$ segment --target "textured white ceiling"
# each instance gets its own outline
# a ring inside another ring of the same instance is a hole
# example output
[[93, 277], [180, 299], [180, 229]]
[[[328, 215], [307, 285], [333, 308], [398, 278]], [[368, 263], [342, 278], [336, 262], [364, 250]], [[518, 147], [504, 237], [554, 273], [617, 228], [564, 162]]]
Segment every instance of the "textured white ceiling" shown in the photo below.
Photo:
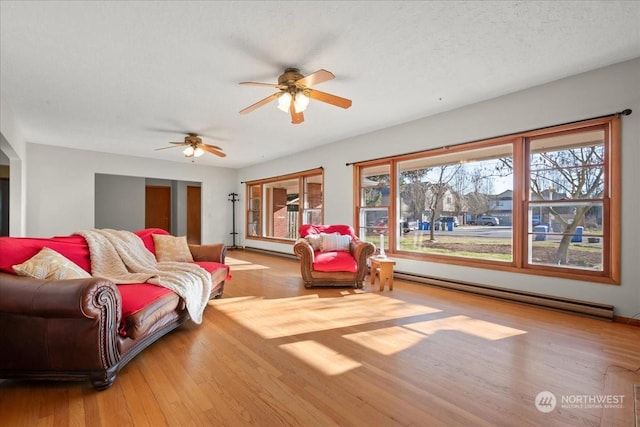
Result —
[[[200, 164], [241, 167], [451, 109], [640, 56], [640, 2], [634, 1], [283, 1], [237, 1], [233, 2], [179, 1], [35, 1], [4, 1], [0, 1], [0, 86], [2, 99], [11, 107], [28, 142], [186, 162], [179, 149], [153, 151], [171, 141], [180, 141], [187, 130], [225, 139], [204, 141], [223, 147], [228, 156], [223, 159], [210, 155], [195, 160]], [[278, 110], [275, 102], [242, 116], [238, 111], [274, 92], [273, 88], [238, 86], [241, 81], [275, 82], [286, 66], [298, 67], [305, 76], [321, 68], [334, 72], [336, 79], [319, 85], [317, 89], [354, 100], [348, 111], [312, 100], [302, 125], [291, 125], [288, 115]]]

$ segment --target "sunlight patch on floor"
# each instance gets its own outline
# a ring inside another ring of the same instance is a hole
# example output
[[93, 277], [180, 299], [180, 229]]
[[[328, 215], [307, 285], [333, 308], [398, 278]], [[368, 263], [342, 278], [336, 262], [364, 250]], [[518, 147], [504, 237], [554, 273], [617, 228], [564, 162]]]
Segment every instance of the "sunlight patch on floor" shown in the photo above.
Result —
[[316, 294], [288, 298], [266, 299], [260, 297], [248, 298], [232, 298], [213, 301], [212, 306], [228, 315], [241, 324], [264, 338], [268, 339], [368, 324], [439, 312], [442, 310], [427, 306], [409, 303], [377, 294], [363, 293], [361, 294], [351, 294], [335, 298], [321, 298]]
[[338, 375], [361, 366], [360, 363], [321, 344], [311, 340], [307, 340], [297, 342], [279, 345], [282, 349], [323, 373], [327, 375]]
[[381, 354], [389, 356], [410, 348], [426, 338], [424, 334], [408, 330], [400, 325], [363, 332], [344, 335], [343, 337], [364, 347]]
[[452, 331], [460, 332], [493, 341], [526, 333], [527, 332], [493, 323], [464, 316], [453, 316], [414, 323], [410, 323], [400, 326], [395, 326], [351, 334], [344, 335], [344, 338], [355, 342], [364, 347], [384, 355], [392, 355], [407, 349], [426, 339], [437, 332]]
[[417, 332], [427, 335], [432, 335], [438, 332], [445, 331], [455, 331], [489, 340], [497, 340], [527, 333], [527, 331], [517, 329], [494, 323], [461, 315], [454, 316], [415, 323], [405, 325], [404, 327]]
[[231, 271], [255, 270], [262, 269], [269, 269], [269, 267], [262, 265], [249, 262], [232, 258], [228, 256], [225, 259], [225, 264], [229, 266]]

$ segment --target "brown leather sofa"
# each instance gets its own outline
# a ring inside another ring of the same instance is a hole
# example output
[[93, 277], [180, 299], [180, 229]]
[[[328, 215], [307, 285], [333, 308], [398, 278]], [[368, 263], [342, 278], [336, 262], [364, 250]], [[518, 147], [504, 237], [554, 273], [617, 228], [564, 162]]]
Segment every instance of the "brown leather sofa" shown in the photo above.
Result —
[[[145, 348], [189, 319], [184, 301], [175, 293], [165, 288], [148, 284], [117, 285], [108, 280], [97, 278], [62, 280], [43, 280], [14, 275], [7, 271], [8, 258], [19, 256], [25, 245], [35, 246], [24, 253], [31, 253], [40, 245], [54, 248], [64, 255], [64, 245], [79, 245], [77, 236], [65, 236], [48, 239], [0, 238], [0, 265], [0, 314], [0, 379], [90, 380], [95, 389], [104, 390], [112, 385], [119, 370]], [[229, 269], [224, 264], [227, 247], [223, 244], [210, 245], [189, 245], [194, 261], [210, 271], [213, 283], [211, 298], [222, 296]], [[125, 317], [122, 306], [132, 305], [126, 299], [142, 292], [154, 293], [142, 307]], [[144, 231], [148, 237], [153, 232], [167, 232], [150, 229]]]

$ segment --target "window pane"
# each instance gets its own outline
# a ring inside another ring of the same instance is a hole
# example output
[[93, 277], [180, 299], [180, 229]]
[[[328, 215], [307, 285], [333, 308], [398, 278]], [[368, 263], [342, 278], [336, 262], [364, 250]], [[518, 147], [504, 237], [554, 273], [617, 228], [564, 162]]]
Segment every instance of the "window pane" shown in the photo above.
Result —
[[261, 220], [261, 185], [251, 185], [248, 190], [249, 198], [248, 215], [247, 220], [248, 224], [247, 233], [250, 236], [261, 236], [262, 225]]
[[414, 252], [448, 255], [459, 257], [512, 261], [513, 177], [513, 165], [512, 146], [508, 144], [442, 155], [407, 160], [398, 163], [398, 192], [400, 196], [400, 216], [406, 225], [398, 230], [398, 250]]
[[531, 201], [542, 200], [593, 199], [603, 198], [604, 190], [604, 142], [605, 134], [602, 129], [598, 129], [549, 137], [532, 139], [530, 143], [530, 197]]
[[[528, 240], [529, 244], [529, 264], [558, 266], [581, 269], [603, 271], [603, 255], [602, 246], [603, 236], [602, 220], [603, 204], [598, 202], [585, 202], [583, 203], [558, 203], [536, 204], [535, 207], [530, 207]], [[543, 218], [543, 222], [535, 224], [535, 217]]]
[[[377, 246], [379, 246], [379, 236], [381, 235], [388, 236], [388, 209], [384, 208], [364, 208], [360, 210], [360, 216], [359, 221], [360, 225], [359, 238], [373, 243]], [[385, 250], [388, 249], [388, 239], [384, 242]]]
[[290, 180], [276, 181], [264, 185], [264, 192], [267, 200], [266, 211], [266, 236], [269, 237], [293, 239], [297, 238], [298, 222], [299, 198], [299, 179], [288, 179]]
[[[360, 227], [359, 234], [360, 238], [371, 242], [379, 247], [379, 235], [388, 235], [389, 228], [388, 225], [389, 218], [390, 190], [390, 168], [389, 164], [360, 168], [360, 200], [359, 223]], [[388, 239], [384, 239], [385, 249], [388, 249]]]
[[314, 175], [312, 176], [308, 176], [304, 178], [304, 199], [303, 224], [319, 225], [323, 223], [322, 209], [323, 205], [323, 200], [322, 175]]

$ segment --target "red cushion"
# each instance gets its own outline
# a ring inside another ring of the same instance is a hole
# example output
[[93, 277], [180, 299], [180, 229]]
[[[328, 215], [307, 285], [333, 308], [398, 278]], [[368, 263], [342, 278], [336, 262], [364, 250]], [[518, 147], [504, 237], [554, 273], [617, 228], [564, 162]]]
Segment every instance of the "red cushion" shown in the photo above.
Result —
[[313, 269], [316, 271], [329, 272], [336, 272], [343, 271], [355, 273], [358, 269], [357, 262], [350, 252], [344, 251], [338, 251], [324, 252], [316, 251], [314, 257]]
[[357, 239], [353, 228], [349, 225], [315, 225], [305, 224], [299, 227], [299, 233], [301, 237], [305, 237], [309, 235], [318, 235], [322, 233], [329, 234], [336, 233], [343, 235], [350, 235], [353, 239]]
[[207, 271], [207, 272], [212, 273], [217, 270], [221, 268], [225, 269], [226, 271], [226, 276], [225, 280], [230, 280], [231, 278], [230, 272], [230, 268], [228, 265], [215, 262], [207, 261], [195, 261], [194, 263], [198, 265]]
[[149, 304], [166, 295], [174, 291], [164, 287], [145, 283], [141, 284], [122, 284], [117, 286], [121, 294], [122, 306], [122, 316], [123, 320], [127, 317], [137, 312]]
[[91, 265], [88, 246], [84, 238], [78, 235], [73, 235], [69, 236], [60, 236], [49, 238], [5, 237], [0, 237], [0, 271], [12, 274], [16, 274], [10, 266], [22, 263], [26, 261], [38, 253], [43, 247], [47, 247], [59, 253], [73, 262], [89, 273], [91, 272]]

